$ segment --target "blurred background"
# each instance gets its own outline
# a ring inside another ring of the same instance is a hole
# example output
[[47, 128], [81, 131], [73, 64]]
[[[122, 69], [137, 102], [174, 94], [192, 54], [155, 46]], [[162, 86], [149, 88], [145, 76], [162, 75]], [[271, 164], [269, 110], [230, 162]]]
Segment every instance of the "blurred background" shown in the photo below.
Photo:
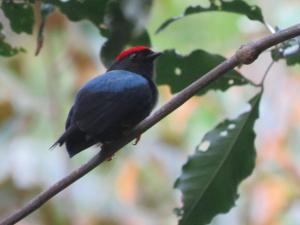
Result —
[[[6, 30], [7, 39], [12, 43], [24, 46], [27, 51], [10, 58], [0, 58], [0, 218], [16, 210], [38, 193], [90, 159], [100, 149], [92, 147], [69, 160], [64, 147], [48, 150], [63, 131], [66, 117], [76, 92], [88, 79], [104, 72], [105, 68], [99, 58], [99, 51], [105, 39], [99, 35], [98, 31], [89, 21], [71, 22], [57, 11], [49, 16], [45, 30], [45, 42], [39, 56], [34, 56], [36, 45], [36, 36], [16, 35], [11, 30]], [[65, 190], [18, 224], [23, 225], [86, 225], [177, 225], [177, 218], [172, 209], [180, 206], [180, 192], [173, 189], [173, 184], [180, 173], [182, 165], [200, 142], [204, 134], [226, 118], [234, 118], [246, 109], [247, 101], [259, 90], [252, 86], [232, 87], [227, 92], [211, 91], [202, 97], [195, 97], [145, 133], [137, 146], [129, 145], [117, 154], [113, 160], [105, 163]], [[287, 67], [284, 61], [278, 61], [271, 69], [265, 82], [265, 92], [260, 110], [260, 118], [256, 124], [257, 165], [253, 174], [240, 186], [240, 197], [236, 206], [227, 214], [216, 217], [213, 221], [212, 225], [296, 225], [300, 224], [300, 131], [300, 66]], [[192, 50], [198, 48], [227, 56], [232, 55], [241, 44], [268, 34], [268, 29], [259, 23], [251, 21], [240, 15], [224, 13], [204, 13], [188, 17], [171, 25], [163, 32], [155, 34], [156, 28], [169, 17], [180, 15], [188, 5], [201, 3], [205, 6], [208, 1], [194, 0], [155, 0], [147, 24], [154, 50], [161, 50], [174, 48], [180, 53], [188, 53]], [[300, 2], [296, 0], [261, 0], [248, 2], [261, 7], [266, 21], [271, 25], [283, 28], [298, 23], [300, 19]], [[240, 68], [241, 73], [254, 82], [259, 83], [271, 60], [269, 52], [262, 54], [254, 64]], [[172, 97], [168, 87], [160, 86], [160, 106]], [[5, 16], [0, 14], [1, 23], [7, 23]]]

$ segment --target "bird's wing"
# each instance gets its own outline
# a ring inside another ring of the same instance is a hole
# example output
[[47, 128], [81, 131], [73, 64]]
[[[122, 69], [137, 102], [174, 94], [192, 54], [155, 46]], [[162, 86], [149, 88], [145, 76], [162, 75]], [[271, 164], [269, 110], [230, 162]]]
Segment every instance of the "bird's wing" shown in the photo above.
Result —
[[69, 112], [66, 123], [65, 127], [66, 131], [70, 126], [72, 122], [73, 115], [74, 107], [72, 106]]
[[109, 127], [115, 126], [122, 123], [122, 119], [130, 114], [132, 110], [140, 104], [144, 104], [148, 101], [151, 101], [152, 93], [147, 80], [130, 72], [122, 71], [111, 71], [102, 76], [96, 78], [87, 83], [80, 91], [73, 107], [72, 120], [80, 129], [88, 134], [95, 135], [99, 134]]

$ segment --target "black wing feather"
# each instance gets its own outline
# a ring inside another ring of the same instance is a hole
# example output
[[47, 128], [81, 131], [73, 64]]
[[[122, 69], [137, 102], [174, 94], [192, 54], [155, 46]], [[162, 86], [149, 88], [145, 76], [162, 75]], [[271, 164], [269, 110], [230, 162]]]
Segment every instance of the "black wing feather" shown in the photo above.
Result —
[[77, 106], [74, 113], [74, 120], [77, 126], [83, 131], [89, 134], [93, 135], [97, 135], [105, 131], [108, 127], [113, 127], [121, 123], [124, 118], [130, 114], [132, 110], [140, 104], [144, 105], [146, 103], [150, 101], [151, 97], [151, 90], [148, 85], [140, 85], [118, 92], [101, 92], [101, 91], [94, 93], [90, 92], [86, 93], [78, 99]]

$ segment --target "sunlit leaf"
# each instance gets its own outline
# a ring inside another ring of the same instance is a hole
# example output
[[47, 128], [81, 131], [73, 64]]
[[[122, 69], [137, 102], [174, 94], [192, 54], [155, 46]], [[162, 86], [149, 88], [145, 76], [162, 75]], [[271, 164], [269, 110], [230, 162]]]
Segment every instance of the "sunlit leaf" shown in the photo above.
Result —
[[17, 2], [4, 0], [2, 3], [1, 7], [5, 15], [9, 20], [10, 24], [11, 27], [14, 32], [19, 33], [25, 32], [26, 33], [31, 34], [33, 30], [34, 20], [34, 15], [33, 8], [31, 4], [25, 1], [23, 1]]
[[181, 175], [175, 183], [175, 188], [182, 190], [183, 200], [183, 208], [177, 210], [181, 216], [179, 225], [189, 225], [194, 224], [201, 225], [209, 223], [213, 217], [220, 213], [224, 213], [229, 211], [233, 207], [235, 202], [238, 197], [237, 189], [240, 182], [251, 174], [254, 168], [256, 155], [254, 142], [256, 136], [253, 130], [254, 125], [259, 113], [259, 104], [261, 97], [261, 92], [250, 101], [251, 110], [241, 115], [236, 120], [227, 120], [218, 125], [215, 129], [207, 133], [193, 155], [189, 157], [188, 161], [183, 167]]
[[195, 6], [190, 6], [186, 8], [182, 16], [173, 17], [167, 20], [157, 29], [157, 33], [163, 30], [170, 25], [170, 24], [187, 16], [195, 14], [200, 13], [211, 11], [220, 12], [227, 12], [239, 14], [247, 16], [250, 20], [255, 20], [264, 23], [264, 19], [261, 10], [258, 6], [250, 5], [244, 1], [243, 0], [239, 0], [227, 1], [220, 0], [218, 1], [211, 1], [211, 5], [210, 6], [206, 8], [199, 5]]
[[[216, 66], [227, 59], [219, 55], [209, 53], [203, 50], [196, 50], [188, 55], [182, 55], [178, 54], [173, 50], [169, 50], [164, 52], [162, 56], [158, 60], [156, 67], [156, 72], [157, 76], [156, 80], [157, 84], [162, 85], [166, 84], [170, 86], [172, 94], [178, 92], [190, 84]], [[244, 85], [249, 83], [241, 74], [234, 70], [227, 73], [209, 85], [198, 93], [199, 96], [205, 93], [209, 90], [218, 90], [225, 91], [233, 85]]]

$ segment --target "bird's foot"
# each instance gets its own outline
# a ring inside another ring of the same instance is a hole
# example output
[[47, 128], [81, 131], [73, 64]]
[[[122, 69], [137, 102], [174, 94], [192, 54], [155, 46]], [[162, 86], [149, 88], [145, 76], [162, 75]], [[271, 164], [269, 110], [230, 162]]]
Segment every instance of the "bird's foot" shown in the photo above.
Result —
[[141, 135], [138, 135], [136, 138], [134, 143], [133, 144], [133, 145], [137, 145], [141, 138]]
[[106, 161], [108, 161], [108, 162], [112, 160], [114, 156], [114, 154], [112, 155], [108, 157], [107, 157]]
[[[104, 143], [100, 143], [100, 145], [98, 145], [101, 149], [101, 151], [104, 151], [105, 147], [108, 143], [106, 142]], [[114, 155], [115, 154], [111, 154], [111, 155], [106, 156], [106, 161], [111, 161], [113, 159]]]
[[99, 147], [102, 151], [104, 144], [100, 142], [96, 144], [96, 147]]

